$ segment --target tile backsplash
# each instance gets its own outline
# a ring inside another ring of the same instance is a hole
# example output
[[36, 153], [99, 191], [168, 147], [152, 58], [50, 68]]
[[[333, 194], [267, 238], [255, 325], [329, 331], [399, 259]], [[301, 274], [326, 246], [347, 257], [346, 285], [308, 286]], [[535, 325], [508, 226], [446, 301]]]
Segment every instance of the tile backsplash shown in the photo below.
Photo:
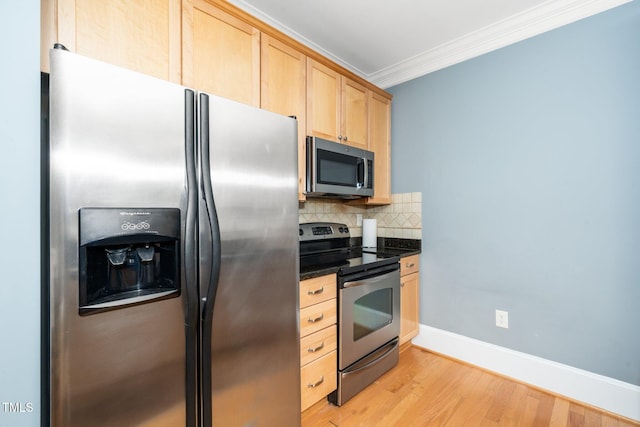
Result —
[[368, 207], [349, 204], [339, 200], [325, 199], [309, 199], [305, 202], [300, 204], [299, 213], [299, 223], [312, 222], [337, 222], [346, 224], [350, 228], [352, 237], [362, 237], [362, 226], [357, 224], [358, 220], [358, 213], [364, 219], [372, 218], [377, 220], [377, 237], [416, 239], [422, 239], [422, 198], [420, 192], [409, 193], [393, 194], [392, 201], [390, 205]]

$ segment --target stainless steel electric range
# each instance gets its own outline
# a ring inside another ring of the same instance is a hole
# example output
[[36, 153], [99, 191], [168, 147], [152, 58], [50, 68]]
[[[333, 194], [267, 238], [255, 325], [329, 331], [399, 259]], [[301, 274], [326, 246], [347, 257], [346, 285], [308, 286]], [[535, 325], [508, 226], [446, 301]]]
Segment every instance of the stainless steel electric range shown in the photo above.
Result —
[[398, 338], [400, 329], [400, 289], [399, 256], [351, 245], [350, 229], [344, 224], [334, 223], [306, 223], [300, 225], [299, 235], [300, 245], [300, 273], [312, 271], [329, 271], [337, 273], [338, 305], [338, 389], [329, 395], [330, 402], [339, 406], [370, 384], [381, 375], [397, 364], [399, 356]]

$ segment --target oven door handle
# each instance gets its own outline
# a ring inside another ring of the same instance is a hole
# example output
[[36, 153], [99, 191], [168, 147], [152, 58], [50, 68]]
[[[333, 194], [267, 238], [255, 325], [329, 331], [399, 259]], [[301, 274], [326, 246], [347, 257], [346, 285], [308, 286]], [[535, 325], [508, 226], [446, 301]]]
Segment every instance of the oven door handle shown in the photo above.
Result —
[[363, 359], [342, 371], [342, 376], [345, 377], [356, 374], [361, 371], [365, 370], [374, 365], [379, 363], [386, 358], [392, 355], [395, 349], [398, 347], [399, 339], [397, 337], [373, 352]]
[[395, 264], [391, 270], [387, 267], [369, 271], [355, 276], [350, 280], [345, 281], [340, 287], [344, 289], [359, 286], [366, 284], [370, 285], [378, 283], [387, 280], [394, 272], [398, 270], [398, 266]]

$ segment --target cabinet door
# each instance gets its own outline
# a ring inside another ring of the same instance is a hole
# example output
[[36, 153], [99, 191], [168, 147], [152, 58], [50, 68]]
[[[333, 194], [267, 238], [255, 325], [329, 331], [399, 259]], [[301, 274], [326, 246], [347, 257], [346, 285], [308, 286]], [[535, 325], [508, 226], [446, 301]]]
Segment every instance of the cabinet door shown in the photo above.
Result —
[[217, 8], [203, 0], [193, 0], [191, 9], [187, 7], [184, 16], [183, 62], [184, 84], [200, 90], [255, 106], [260, 106], [260, 32], [255, 28]]
[[310, 59], [307, 63], [307, 134], [316, 136], [337, 142], [339, 142], [338, 137], [340, 135], [341, 117], [340, 111], [341, 107], [341, 75], [335, 71]]
[[412, 273], [401, 277], [401, 314], [400, 337], [400, 344], [407, 342], [418, 335], [419, 329], [419, 273]]
[[368, 108], [369, 114], [369, 149], [375, 153], [374, 196], [367, 200], [367, 204], [391, 204], [391, 155], [390, 132], [391, 100], [370, 91]]
[[368, 101], [368, 90], [363, 86], [345, 77], [342, 77], [342, 123], [341, 130], [342, 142], [355, 147], [363, 149], [369, 149], [368, 128], [368, 111], [367, 107]]
[[53, 47], [53, 42], [59, 42], [73, 52], [166, 80], [180, 83], [181, 30], [180, 23], [181, 9], [180, 2], [168, 0], [59, 0], [42, 0], [43, 25], [42, 68], [48, 71], [48, 50]]
[[293, 48], [265, 34], [262, 34], [261, 43], [261, 108], [266, 109], [284, 115], [297, 117], [298, 123], [298, 158], [299, 200], [305, 200], [305, 166], [306, 146], [305, 142], [306, 124], [306, 56]]

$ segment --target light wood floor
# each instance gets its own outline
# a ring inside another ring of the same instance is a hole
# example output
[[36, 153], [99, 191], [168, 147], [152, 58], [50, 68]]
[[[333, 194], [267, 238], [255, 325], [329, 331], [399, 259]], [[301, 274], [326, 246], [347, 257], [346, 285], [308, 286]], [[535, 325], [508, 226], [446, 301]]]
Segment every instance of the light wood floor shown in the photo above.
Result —
[[640, 426], [636, 423], [570, 401], [474, 367], [447, 358], [416, 347], [409, 347], [401, 353], [399, 365], [340, 407], [332, 406], [325, 401], [317, 403], [302, 414], [302, 427], [366, 427], [463, 426], [467, 427], [480, 426], [586, 426], [619, 427]]

